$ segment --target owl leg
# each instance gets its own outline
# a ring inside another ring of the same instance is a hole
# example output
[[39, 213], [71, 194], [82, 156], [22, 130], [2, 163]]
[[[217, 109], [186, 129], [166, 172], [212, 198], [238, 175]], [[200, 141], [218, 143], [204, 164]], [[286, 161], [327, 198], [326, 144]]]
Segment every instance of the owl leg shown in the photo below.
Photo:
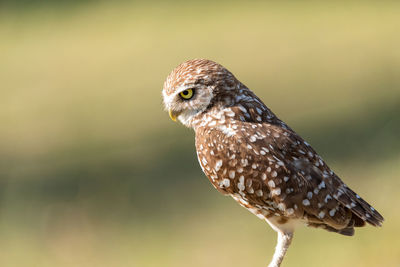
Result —
[[273, 258], [268, 267], [278, 267], [280, 266], [293, 238], [293, 232], [286, 232], [276, 231], [278, 232], [278, 236], [277, 245], [275, 249], [275, 254], [274, 252]]

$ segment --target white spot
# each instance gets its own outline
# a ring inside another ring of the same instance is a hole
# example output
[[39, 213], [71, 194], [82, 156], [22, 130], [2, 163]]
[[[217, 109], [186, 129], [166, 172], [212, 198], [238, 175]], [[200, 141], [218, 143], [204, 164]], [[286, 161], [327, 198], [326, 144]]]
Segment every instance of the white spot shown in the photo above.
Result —
[[286, 176], [282, 179], [286, 182], [290, 179], [288, 178], [290, 177]]
[[248, 110], [241, 105], [238, 105], [238, 107], [242, 112], [246, 113], [247, 111]]
[[329, 200], [332, 199], [331, 195], [329, 194], [327, 194], [324, 201], [326, 202], [324, 203], [328, 203]]
[[323, 217], [324, 219], [325, 214], [324, 210], [323, 212], [322, 210], [318, 215], [318, 217], [322, 219]]
[[271, 167], [269, 167], [265, 170], [268, 172], [271, 172], [272, 168], [271, 170]]
[[310, 201], [308, 199], [304, 199], [302, 202], [304, 206], [309, 206], [310, 205]]
[[269, 153], [269, 152], [268, 148], [264, 147], [260, 148], [267, 153]]
[[307, 198], [310, 199], [312, 198], [313, 194], [312, 192], [308, 192], [307, 194]]
[[258, 168], [257, 167], [257, 166], [254, 162], [252, 165], [253, 170], [254, 169]]
[[336, 211], [336, 209], [332, 209], [329, 211], [329, 215], [332, 217], [335, 215]]
[[226, 115], [230, 117], [234, 117], [235, 115], [235, 114], [229, 107], [226, 111]]
[[271, 174], [272, 177], [276, 177], [277, 176], [277, 172], [275, 171], [274, 170]]
[[245, 189], [245, 187], [243, 183], [238, 183], [237, 186], [239, 190], [240, 191], [244, 191]]
[[334, 195], [334, 196], [336, 199], [340, 197], [340, 196], [344, 194], [344, 191], [340, 189], [339, 189], [337, 193], [337, 194]]
[[262, 180], [266, 180], [266, 176], [267, 177], [265, 173], [262, 173], [261, 176]]
[[269, 180], [268, 183], [269, 186], [273, 188], [275, 187], [275, 184], [273, 180]]
[[279, 203], [277, 206], [279, 210], [284, 211], [285, 209], [285, 204], [283, 203]]
[[323, 180], [318, 186], [319, 190], [320, 189], [327, 187], [325, 186], [325, 182]]
[[279, 188], [277, 188], [273, 190], [270, 192], [274, 195], [280, 195], [281, 193], [281, 189]]
[[235, 171], [231, 170], [230, 172], [229, 170], [229, 178], [234, 179], [235, 175]]
[[243, 168], [241, 167], [240, 166], [237, 170], [238, 173], [242, 173], [243, 172]]
[[286, 210], [287, 215], [292, 215], [294, 213], [294, 209], [292, 208], [290, 208]]
[[264, 195], [263, 194], [262, 189], [261, 191], [260, 189], [256, 191], [256, 195], [260, 197]]
[[230, 185], [230, 180], [228, 179], [223, 179], [222, 181], [222, 185], [225, 187], [229, 187]]
[[[236, 133], [236, 132], [232, 127], [220, 126], [221, 127], [217, 127], [228, 137], [234, 136]], [[223, 123], [222, 121], [221, 123]]]
[[223, 160], [217, 160], [215, 166], [215, 170], [218, 171], [219, 171], [221, 167], [223, 162], [221, 161]]
[[250, 137], [250, 142], [255, 142], [257, 140], [255, 136], [254, 135]]

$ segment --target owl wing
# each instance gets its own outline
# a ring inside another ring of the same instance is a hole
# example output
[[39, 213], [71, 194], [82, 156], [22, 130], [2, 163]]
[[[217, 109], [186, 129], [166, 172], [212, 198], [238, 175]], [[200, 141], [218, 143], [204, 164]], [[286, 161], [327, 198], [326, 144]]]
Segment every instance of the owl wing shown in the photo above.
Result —
[[[356, 194], [343, 183], [339, 177], [334, 174], [312, 147], [291, 129], [266, 123], [257, 124], [244, 122], [243, 127], [248, 129], [239, 133], [240, 139], [244, 139], [248, 153], [259, 154], [254, 160], [258, 165], [269, 165], [265, 170], [266, 178], [263, 182], [269, 189], [271, 198], [283, 211], [285, 216], [292, 216], [305, 219], [312, 226], [323, 227], [329, 230], [353, 228], [351, 226], [363, 226], [365, 221], [375, 226], [381, 225], [383, 217], [365, 201]], [[350, 230], [342, 234], [353, 234]]]

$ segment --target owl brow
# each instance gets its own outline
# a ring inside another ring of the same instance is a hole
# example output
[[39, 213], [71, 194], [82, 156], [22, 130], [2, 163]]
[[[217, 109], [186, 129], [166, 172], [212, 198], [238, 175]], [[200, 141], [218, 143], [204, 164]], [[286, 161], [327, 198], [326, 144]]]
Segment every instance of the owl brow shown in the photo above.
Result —
[[[210, 79], [199, 78], [195, 80], [194, 85], [198, 85], [198, 84], [207, 86], [212, 85], [215, 81], [211, 79]], [[207, 77], [209, 76], [204, 76]]]
[[200, 78], [197, 78], [194, 82], [193, 84], [204, 84], [205, 82], [204, 83], [204, 79]]

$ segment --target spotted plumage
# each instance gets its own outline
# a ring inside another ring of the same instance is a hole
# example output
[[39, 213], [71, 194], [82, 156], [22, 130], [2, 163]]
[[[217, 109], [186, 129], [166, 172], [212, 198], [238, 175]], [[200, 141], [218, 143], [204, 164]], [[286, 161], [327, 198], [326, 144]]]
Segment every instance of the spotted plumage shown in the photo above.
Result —
[[354, 235], [354, 227], [362, 226], [366, 223], [379, 227], [384, 219], [378, 212], [343, 183], [339, 177], [333, 172], [311, 146], [282, 121], [251, 91], [234, 77], [227, 69], [212, 61], [203, 59], [195, 59], [183, 63], [173, 70], [165, 82], [163, 92], [164, 103], [172, 119], [178, 118], [183, 124], [194, 129], [196, 136], [196, 147], [198, 159], [203, 171], [216, 189], [223, 194], [232, 196], [238, 203], [262, 219], [266, 220], [278, 233], [278, 245], [270, 266], [279, 266], [291, 241], [295, 228], [302, 224], [346, 235]]

